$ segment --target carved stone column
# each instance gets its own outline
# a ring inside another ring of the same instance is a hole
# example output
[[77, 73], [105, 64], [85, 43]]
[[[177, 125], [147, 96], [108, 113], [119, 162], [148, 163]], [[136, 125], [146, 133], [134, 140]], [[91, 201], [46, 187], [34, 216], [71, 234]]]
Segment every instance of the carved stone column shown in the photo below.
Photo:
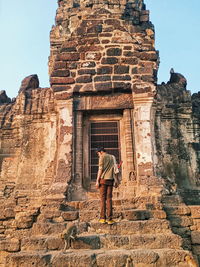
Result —
[[133, 96], [134, 108], [134, 131], [135, 143], [136, 157], [136, 161], [137, 177], [146, 176], [152, 176], [154, 175], [153, 152], [153, 145], [152, 136], [153, 136], [152, 132], [153, 128], [152, 109], [153, 97], [148, 97], [141, 94], [137, 95], [139, 94]]
[[57, 112], [58, 116], [57, 121], [58, 121], [57, 140], [56, 164], [55, 171], [55, 177], [54, 182], [52, 186], [52, 193], [58, 195], [62, 195], [66, 193], [68, 183], [69, 183], [72, 178], [72, 128], [73, 130], [72, 123], [72, 99], [68, 99], [66, 100], [58, 101], [57, 104]]
[[123, 114], [125, 126], [125, 135], [126, 151], [126, 155], [128, 176], [128, 180], [130, 181], [134, 181], [136, 177], [136, 172], [134, 164], [135, 159], [134, 142], [133, 115], [133, 109], [125, 109]]

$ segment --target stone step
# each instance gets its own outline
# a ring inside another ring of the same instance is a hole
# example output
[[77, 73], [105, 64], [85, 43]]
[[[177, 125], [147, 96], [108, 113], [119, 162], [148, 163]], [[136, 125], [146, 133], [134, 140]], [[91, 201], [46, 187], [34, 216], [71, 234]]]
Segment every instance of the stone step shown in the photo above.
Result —
[[[48, 222], [38, 222], [33, 225], [32, 229], [30, 229], [30, 235], [33, 236], [50, 235], [54, 235], [61, 234], [65, 229], [66, 231], [67, 225], [69, 223], [65, 222], [60, 223]], [[78, 232], [79, 234], [84, 232], [88, 230], [88, 228], [89, 224], [84, 222], [76, 222], [76, 224], [78, 227]]]
[[[129, 188], [128, 193], [126, 189], [127, 184], [126, 186], [120, 186], [120, 190], [114, 188], [113, 193], [113, 199], [122, 199], [126, 197], [126, 198], [129, 197], [131, 198], [134, 197], [136, 190], [137, 192], [138, 187], [136, 186], [129, 185], [128, 188]], [[97, 199], [98, 194], [99, 196], [99, 191], [94, 188], [93, 186], [89, 189], [91, 190], [87, 192], [87, 198], [88, 200], [92, 200]]]
[[72, 242], [72, 248], [75, 249], [87, 248], [94, 249], [104, 248], [113, 249], [143, 249], [141, 248], [148, 249], [154, 249], [169, 248], [180, 249], [182, 244], [182, 240], [179, 236], [172, 234], [158, 234], [154, 235], [150, 234], [138, 235], [111, 235], [107, 234], [97, 235], [84, 235], [84, 232], [83, 235], [78, 237], [75, 241]]
[[79, 250], [77, 254], [77, 250], [71, 250], [64, 252], [50, 251], [46, 253], [42, 252], [36, 252], [32, 253], [28, 252], [23, 252], [15, 253], [11, 254], [6, 257], [6, 266], [13, 267], [29, 267], [33, 266], [42, 267], [83, 267], [105, 267], [103, 266], [112, 267], [120, 267], [124, 266], [145, 267], [188, 267], [188, 264], [185, 259], [188, 254], [193, 259], [192, 255], [188, 251], [172, 249], [159, 249], [151, 250], [147, 249], [129, 250], [122, 249], [114, 250], [102, 250], [104, 249], [96, 250], [90, 250]]
[[[113, 218], [116, 219], [124, 219], [132, 221], [139, 220], [147, 220], [151, 218], [156, 218], [165, 219], [166, 217], [166, 213], [163, 211], [159, 210], [155, 210], [149, 211], [151, 210], [146, 210], [130, 209], [124, 210], [120, 207], [114, 207], [113, 210]], [[81, 221], [91, 221], [96, 220], [100, 217], [100, 213], [99, 210], [94, 210], [96, 211], [90, 210], [89, 211], [83, 210], [82, 212], [82, 209], [79, 213], [80, 222]]]
[[[145, 209], [162, 209], [162, 206], [160, 202], [160, 198], [155, 197], [151, 197], [147, 196], [149, 197], [137, 197], [126, 199], [113, 199], [113, 207], [118, 206], [124, 206], [125, 209], [134, 208], [136, 209], [137, 208], [140, 206], [145, 207]], [[61, 204], [61, 210], [75, 210], [79, 209], [82, 210], [87, 209], [85, 210], [93, 209], [97, 209], [95, 208], [99, 207], [100, 201], [100, 199], [92, 199], [94, 200], [80, 201], [76, 201], [68, 202]]]
[[[172, 234], [158, 234], [154, 235], [150, 234], [138, 235], [111, 235], [107, 234], [93, 235], [85, 233], [81, 235], [77, 236], [77, 238], [71, 242], [71, 249], [98, 249], [102, 248], [115, 249], [121, 248], [119, 249], [158, 249], [165, 248], [176, 249], [180, 249], [182, 244], [182, 240], [179, 236]], [[65, 244], [63, 239], [59, 236], [37, 236], [39, 237], [24, 238], [21, 242], [21, 251], [40, 251], [59, 250], [63, 250]]]
[[[98, 220], [90, 222], [74, 222], [77, 226], [79, 234], [86, 232], [95, 233], [118, 234], [143, 234], [166, 233], [172, 233], [168, 221], [164, 219], [156, 219], [152, 218], [154, 219], [133, 221], [121, 220], [112, 225], [104, 224], [99, 224]], [[55, 234], [53, 235], [61, 234], [67, 227], [67, 222], [62, 223], [42, 222], [44, 223], [36, 222], [30, 230], [30, 236], [50, 235]]]
[[21, 240], [21, 250], [24, 251], [43, 251], [56, 250], [60, 250], [64, 249], [64, 241], [61, 237], [61, 235], [57, 235], [59, 236], [42, 236], [32, 237], [30, 238], [28, 237]]
[[163, 233], [167, 234], [172, 232], [171, 231], [168, 220], [163, 219], [149, 219], [151, 220], [135, 221], [126, 221], [126, 220], [118, 222], [112, 225], [105, 224], [101, 224], [97, 221], [98, 222], [90, 222], [89, 225], [88, 232], [93, 233], [103, 234], [122, 235], [143, 234], [154, 234]]
[[[159, 197], [155, 197], [147, 196], [145, 197], [137, 197], [125, 199], [113, 199], [113, 207], [121, 207], [124, 209], [141, 209], [158, 210], [162, 210], [163, 205], [160, 203], [160, 199]], [[95, 200], [90, 200], [78, 202], [77, 207], [77, 209], [84, 210], [97, 210], [97, 209], [100, 205], [100, 200], [98, 199], [93, 199]], [[66, 205], [73, 205], [77, 202], [73, 203], [67, 202]]]

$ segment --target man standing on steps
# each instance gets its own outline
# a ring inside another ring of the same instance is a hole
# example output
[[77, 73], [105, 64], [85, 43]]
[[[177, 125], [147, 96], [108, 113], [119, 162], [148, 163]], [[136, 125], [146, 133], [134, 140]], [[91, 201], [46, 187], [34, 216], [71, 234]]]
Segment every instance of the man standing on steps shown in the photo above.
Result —
[[[104, 148], [103, 147], [96, 150], [99, 157], [99, 166], [96, 183], [96, 188], [99, 188], [100, 192], [100, 218], [99, 222], [105, 224], [103, 223], [107, 223], [111, 225], [115, 223], [112, 218], [113, 213], [112, 208], [112, 196], [113, 186], [118, 187], [119, 186], [119, 182], [117, 174], [119, 172], [117, 167], [116, 160], [114, 156], [107, 153], [106, 152]], [[106, 209], [107, 211], [107, 221], [106, 218]]]

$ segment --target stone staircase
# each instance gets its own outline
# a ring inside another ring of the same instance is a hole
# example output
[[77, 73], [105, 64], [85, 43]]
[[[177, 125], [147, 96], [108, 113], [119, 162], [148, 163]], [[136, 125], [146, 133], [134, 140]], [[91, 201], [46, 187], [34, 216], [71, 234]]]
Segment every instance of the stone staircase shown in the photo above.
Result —
[[[183, 248], [190, 251], [195, 255], [198, 260], [200, 265], [200, 205], [197, 205], [199, 201], [196, 194], [188, 194], [189, 191], [192, 192], [192, 190], [186, 190], [180, 195], [176, 194], [163, 197], [162, 201], [164, 210], [166, 211], [168, 221], [169, 221], [173, 233], [177, 234], [181, 237], [183, 242], [182, 245]], [[194, 205], [188, 205], [189, 203]]]
[[[2, 261], [0, 266], [13, 267], [26, 267], [33, 266], [42, 267], [46, 266], [59, 267], [63, 267], [67, 266], [72, 267], [100, 266], [117, 267], [143, 267], [154, 266], [158, 267], [175, 266], [188, 267], [185, 257], [192, 254], [182, 248], [183, 241], [182, 237], [172, 232], [169, 222], [166, 218], [166, 214], [163, 210], [160, 198], [153, 196], [146, 196], [142, 197], [135, 197], [130, 199], [116, 200], [113, 201], [114, 211], [114, 217], [117, 223], [113, 225], [103, 225], [98, 222], [98, 215], [99, 200], [95, 199], [84, 201], [76, 201], [66, 202], [60, 199], [45, 199], [42, 204], [32, 225], [24, 224], [24, 228], [18, 228], [17, 226], [15, 231], [9, 233], [6, 239], [1, 240], [1, 249], [4, 254], [4, 262]], [[78, 234], [76, 239], [72, 240], [70, 249], [64, 250], [64, 241], [61, 236], [68, 224], [73, 222], [77, 226]]]

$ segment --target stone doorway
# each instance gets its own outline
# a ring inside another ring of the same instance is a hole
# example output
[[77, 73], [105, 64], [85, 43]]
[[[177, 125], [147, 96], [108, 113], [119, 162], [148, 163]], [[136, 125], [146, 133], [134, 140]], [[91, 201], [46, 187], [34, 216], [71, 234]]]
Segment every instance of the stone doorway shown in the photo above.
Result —
[[98, 170], [98, 157], [95, 151], [97, 147], [104, 147], [108, 153], [115, 155], [118, 162], [120, 161], [121, 157], [121, 141], [120, 132], [122, 131], [123, 123], [123, 118], [122, 114], [109, 114], [109, 111], [107, 114], [101, 113], [103, 114], [92, 114], [84, 116], [83, 127], [83, 185], [86, 190], [95, 190], [95, 183]]

